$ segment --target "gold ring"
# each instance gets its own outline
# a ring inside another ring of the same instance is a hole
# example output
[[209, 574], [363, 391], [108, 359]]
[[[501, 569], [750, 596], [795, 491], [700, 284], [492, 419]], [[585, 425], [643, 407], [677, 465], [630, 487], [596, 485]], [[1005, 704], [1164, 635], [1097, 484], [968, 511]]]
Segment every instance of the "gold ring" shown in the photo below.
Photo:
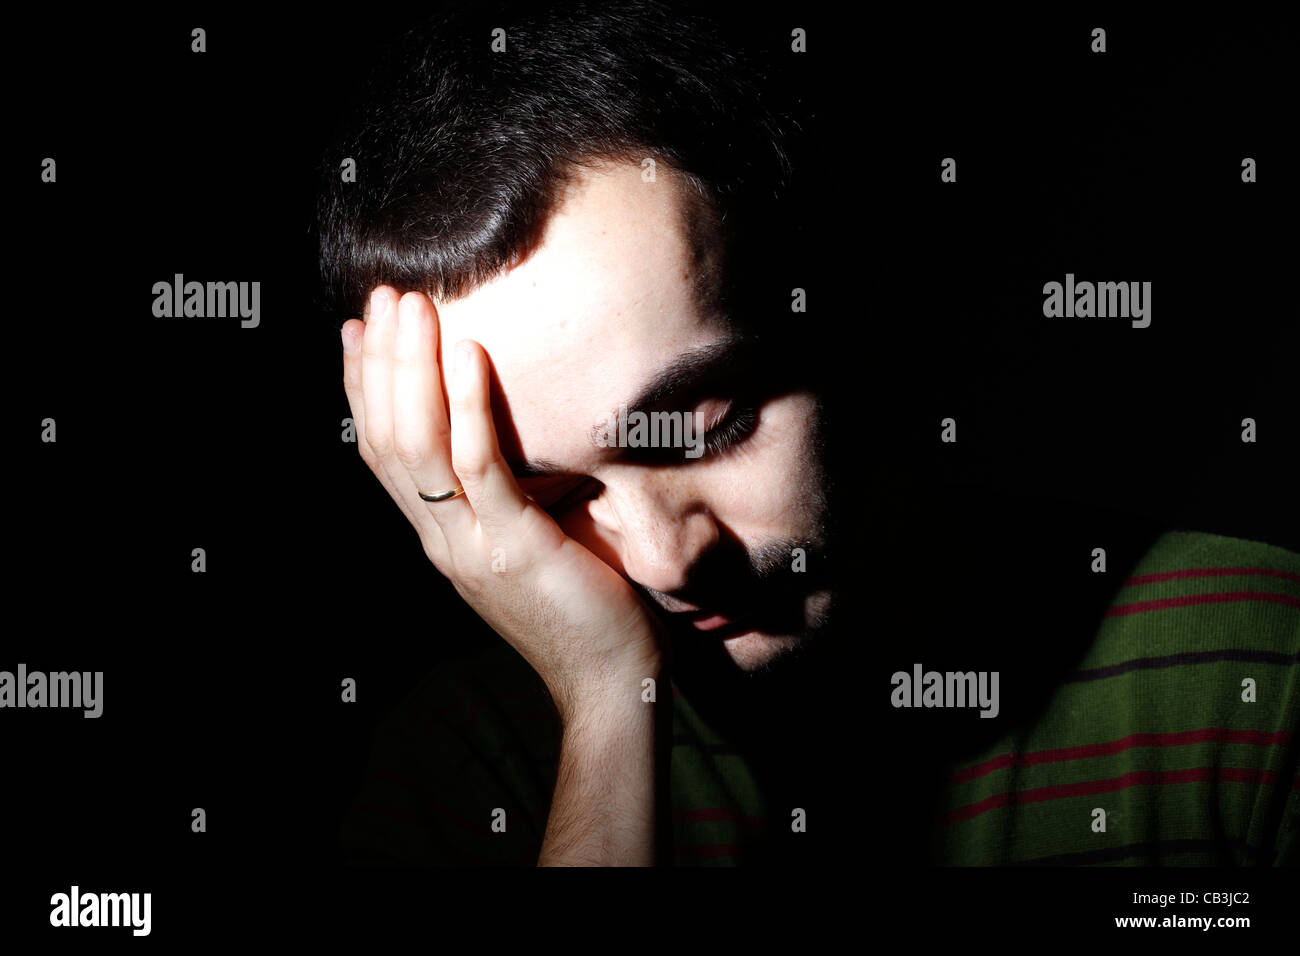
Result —
[[426, 494], [417, 490], [419, 497], [427, 502], [441, 502], [451, 500], [465, 494], [464, 490], [462, 486], [458, 486], [456, 489], [442, 493], [433, 495]]

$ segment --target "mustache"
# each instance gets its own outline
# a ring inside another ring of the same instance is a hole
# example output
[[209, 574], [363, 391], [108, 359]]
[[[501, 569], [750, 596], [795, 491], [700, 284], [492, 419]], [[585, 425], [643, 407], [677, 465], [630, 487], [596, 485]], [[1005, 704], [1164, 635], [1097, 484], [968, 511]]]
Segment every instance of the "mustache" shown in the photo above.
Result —
[[671, 614], [695, 608], [748, 618], [789, 609], [793, 601], [800, 600], [824, 581], [826, 549], [819, 541], [788, 539], [747, 549], [743, 547], [710, 552], [690, 572], [685, 587], [671, 592], [662, 592], [634, 583], [638, 591], [661, 610]]

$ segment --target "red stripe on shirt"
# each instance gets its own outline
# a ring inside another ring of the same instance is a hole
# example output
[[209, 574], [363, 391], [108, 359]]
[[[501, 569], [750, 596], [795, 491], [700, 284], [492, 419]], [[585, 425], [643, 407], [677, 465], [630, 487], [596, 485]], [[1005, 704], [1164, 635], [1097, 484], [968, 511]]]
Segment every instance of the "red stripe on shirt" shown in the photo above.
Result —
[[1227, 576], [1241, 576], [1256, 575], [1282, 578], [1300, 584], [1300, 574], [1269, 568], [1241, 567], [1230, 567], [1228, 568], [1197, 568], [1145, 574], [1131, 577], [1125, 581], [1125, 586], [1134, 586], [1171, 580], [1206, 577]]
[[1300, 597], [1263, 591], [1235, 591], [1175, 597], [1113, 606], [1107, 610], [1104, 616], [1108, 618], [1118, 616], [1179, 607], [1208, 604], [1256, 601], [1281, 604], [1300, 609]]
[[1030, 752], [1020, 754], [1006, 753], [974, 766], [956, 771], [950, 778], [950, 785], [961, 784], [1001, 769], [1112, 755], [1136, 747], [1169, 747], [1208, 742], [1247, 744], [1261, 746], [1289, 745], [1292, 734], [1284, 731], [1272, 732], [1211, 727], [1190, 731], [1159, 733], [1136, 733], [1113, 741]]
[[949, 825], [965, 821], [989, 811], [1015, 804], [1033, 803], [1076, 796], [1115, 792], [1137, 786], [1217, 781], [1272, 785], [1276, 779], [1276, 772], [1234, 767], [1200, 767], [1181, 770], [1159, 771], [1135, 771], [1118, 777], [1036, 788], [1018, 792], [1005, 792], [948, 812], [942, 816], [943, 822]]

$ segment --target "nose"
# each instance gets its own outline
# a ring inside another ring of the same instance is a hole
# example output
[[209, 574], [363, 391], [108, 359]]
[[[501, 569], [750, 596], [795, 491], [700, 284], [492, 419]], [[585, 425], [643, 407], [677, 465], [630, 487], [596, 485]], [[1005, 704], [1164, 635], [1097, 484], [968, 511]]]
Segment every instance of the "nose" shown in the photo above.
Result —
[[588, 512], [600, 535], [613, 550], [625, 575], [645, 588], [670, 594], [685, 587], [693, 569], [722, 537], [716, 520], [692, 482], [666, 469], [648, 469], [623, 466], [617, 474], [602, 475], [603, 492], [588, 504]]

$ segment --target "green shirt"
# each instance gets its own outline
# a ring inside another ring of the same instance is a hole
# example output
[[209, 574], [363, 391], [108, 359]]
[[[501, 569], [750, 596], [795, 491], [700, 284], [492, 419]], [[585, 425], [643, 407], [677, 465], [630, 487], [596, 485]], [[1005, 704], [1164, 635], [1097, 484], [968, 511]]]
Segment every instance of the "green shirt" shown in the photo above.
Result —
[[1271, 545], [1201, 533], [1172, 532], [1162, 535], [1123, 583], [1085, 654], [1032, 725], [1012, 730], [990, 747], [953, 765], [935, 835], [936, 859], [954, 865], [1050, 864], [1072, 865], [1294, 865], [1300, 858], [1300, 802], [1295, 735], [1300, 707], [1300, 556]]
[[[1207, 534], [1170, 532], [1154, 540], [1109, 604], [1097, 627], [1036, 717], [1009, 726], [993, 744], [955, 760], [931, 826], [934, 860], [957, 865], [1021, 864], [1218, 865], [1295, 863], [1300, 832], [1295, 734], [1300, 698], [1300, 557], [1279, 547]], [[536, 863], [545, 831], [559, 751], [559, 721], [543, 683], [504, 642], [485, 654], [438, 668], [390, 714], [376, 733], [371, 761], [340, 836], [349, 861], [365, 864], [527, 866]], [[792, 806], [809, 806], [805, 773], [769, 771], [769, 784], [791, 783], [784, 802], [758, 785], [753, 761], [708, 725], [674, 685], [670, 778], [673, 864], [720, 866], [788, 860], [782, 853], [807, 842], [790, 834]], [[864, 834], [836, 814], [874, 799], [859, 769], [870, 765], [888, 800], [923, 805], [922, 783], [874, 753], [868, 706], [825, 732], [835, 791], [817, 814], [809, 811], [809, 829], [827, 822], [842, 841]], [[920, 736], [920, 758], [940, 751]], [[492, 827], [504, 811], [504, 831]]]

